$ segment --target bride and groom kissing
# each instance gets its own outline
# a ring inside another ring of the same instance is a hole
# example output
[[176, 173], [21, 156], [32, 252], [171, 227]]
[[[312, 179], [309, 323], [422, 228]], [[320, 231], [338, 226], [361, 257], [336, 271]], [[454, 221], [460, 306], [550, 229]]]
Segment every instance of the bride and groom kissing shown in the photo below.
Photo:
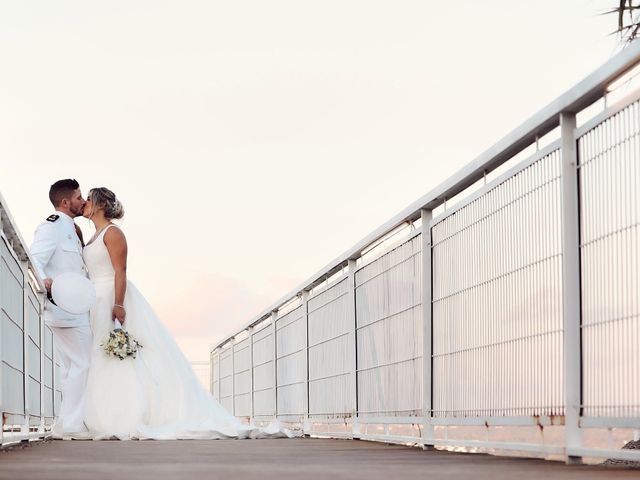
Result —
[[[56, 182], [50, 187], [49, 198], [55, 210], [36, 230], [30, 251], [34, 265], [48, 292], [43, 314], [44, 320], [53, 333], [56, 352], [61, 365], [62, 401], [52, 432], [53, 438], [102, 440], [107, 439], [201, 439], [290, 437], [294, 434], [275, 421], [265, 428], [245, 424], [232, 415], [204, 390], [173, 338], [144, 297], [127, 278], [127, 242], [123, 230], [112, 222], [124, 216], [123, 205], [112, 191], [103, 187], [90, 189], [85, 201], [77, 180], [65, 179]], [[57, 276], [70, 272], [88, 277], [95, 289], [95, 301], [88, 312], [80, 314], [68, 312], [56, 304], [50, 293]], [[121, 360], [106, 353], [102, 345], [113, 329], [115, 320], [144, 346], [137, 356]], [[81, 215], [93, 222], [96, 232], [85, 245], [80, 230], [73, 220]]]

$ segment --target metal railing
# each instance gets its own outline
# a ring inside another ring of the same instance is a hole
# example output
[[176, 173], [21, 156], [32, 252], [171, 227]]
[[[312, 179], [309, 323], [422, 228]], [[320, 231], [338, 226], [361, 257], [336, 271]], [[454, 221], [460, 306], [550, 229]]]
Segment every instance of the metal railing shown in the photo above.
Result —
[[59, 368], [54, 352], [52, 332], [43, 322], [42, 315], [44, 296], [44, 287], [34, 268], [27, 248], [8, 209], [4, 199], [0, 194], [0, 410], [2, 417], [2, 428], [0, 432], [0, 446], [45, 436], [55, 419], [62, 397], [57, 377]]
[[[459, 172], [419, 199], [250, 321], [242, 330], [216, 345], [211, 352], [211, 391], [232, 413], [258, 423], [275, 418], [302, 425], [305, 434], [415, 443], [427, 446], [522, 452], [577, 462], [588, 456], [640, 460], [640, 452], [618, 448], [640, 429], [640, 256], [640, 95], [637, 91], [610, 108], [608, 89], [640, 63], [640, 42], [636, 42], [509, 134]], [[604, 98], [605, 109], [578, 127], [577, 116], [589, 115], [589, 107]], [[498, 167], [511, 169], [497, 176]]]

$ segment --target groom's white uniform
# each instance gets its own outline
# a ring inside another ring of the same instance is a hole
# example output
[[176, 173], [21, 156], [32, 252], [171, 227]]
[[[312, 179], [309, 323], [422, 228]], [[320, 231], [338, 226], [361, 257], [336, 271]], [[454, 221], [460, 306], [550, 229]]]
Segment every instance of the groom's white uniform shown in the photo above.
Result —
[[[71, 314], [54, 305], [51, 301], [46, 300], [44, 310], [44, 321], [50, 326], [53, 333], [56, 352], [61, 362], [61, 375], [63, 399], [56, 423], [53, 428], [54, 434], [60, 435], [85, 431], [84, 420], [84, 394], [90, 362], [92, 337], [88, 313], [77, 315]], [[73, 219], [64, 213], [58, 211], [36, 228], [33, 245], [30, 250], [36, 268], [41, 278], [55, 278], [62, 273], [71, 272], [87, 275], [82, 255], [82, 244], [76, 232]]]

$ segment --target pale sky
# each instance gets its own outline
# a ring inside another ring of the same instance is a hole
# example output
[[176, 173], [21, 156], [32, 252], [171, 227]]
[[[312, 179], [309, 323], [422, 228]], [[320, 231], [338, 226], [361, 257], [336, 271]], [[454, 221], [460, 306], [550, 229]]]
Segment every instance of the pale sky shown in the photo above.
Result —
[[[125, 206], [124, 228], [129, 244], [129, 278], [141, 289], [191, 360], [207, 360], [209, 345], [234, 331], [364, 236], [469, 162], [519, 124], [611, 57], [617, 49], [615, 16], [598, 14], [618, 3], [614, 0], [468, 1], [248, 1], [1, 1], [0, 13], [0, 189], [26, 241], [30, 244], [35, 227], [53, 211], [46, 196], [51, 183], [60, 178], [76, 177], [85, 192], [94, 185], [113, 189]], [[87, 239], [93, 232], [90, 222], [78, 219]]]

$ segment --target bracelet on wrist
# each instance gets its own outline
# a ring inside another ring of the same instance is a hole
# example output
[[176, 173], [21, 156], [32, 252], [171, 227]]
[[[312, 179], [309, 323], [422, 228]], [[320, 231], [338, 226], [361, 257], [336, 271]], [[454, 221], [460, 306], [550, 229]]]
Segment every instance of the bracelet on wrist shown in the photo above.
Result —
[[124, 306], [120, 304], [114, 304], [115, 307], [120, 307], [124, 309]]

